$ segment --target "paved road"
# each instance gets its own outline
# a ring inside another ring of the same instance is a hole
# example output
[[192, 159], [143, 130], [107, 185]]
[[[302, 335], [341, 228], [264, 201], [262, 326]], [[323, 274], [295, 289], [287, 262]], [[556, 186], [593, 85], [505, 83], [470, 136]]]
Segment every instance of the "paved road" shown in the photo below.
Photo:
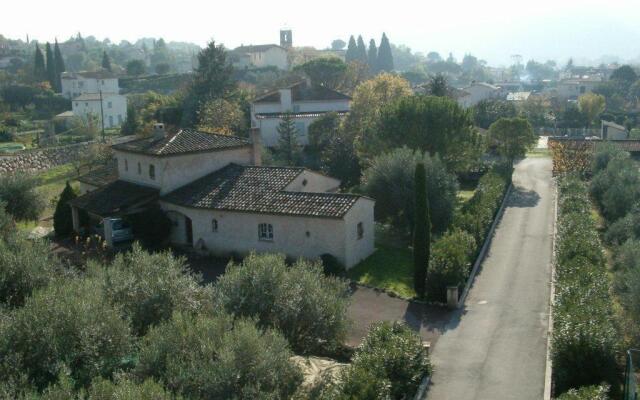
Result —
[[529, 158], [518, 163], [514, 176], [514, 189], [507, 203], [504, 215], [498, 226], [489, 251], [462, 310], [454, 317], [434, 348], [432, 358], [435, 370], [427, 398], [431, 400], [465, 400], [542, 399], [544, 386], [548, 324], [554, 207], [554, 193], [551, 178], [551, 160], [547, 158]]

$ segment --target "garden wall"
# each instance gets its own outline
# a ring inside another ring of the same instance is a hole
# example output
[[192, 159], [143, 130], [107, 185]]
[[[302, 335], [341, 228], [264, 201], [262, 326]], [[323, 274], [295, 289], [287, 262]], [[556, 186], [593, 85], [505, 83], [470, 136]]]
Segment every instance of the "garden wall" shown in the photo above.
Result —
[[0, 174], [10, 174], [18, 172], [36, 172], [46, 170], [64, 164], [71, 162], [79, 152], [87, 151], [88, 146], [94, 142], [84, 142], [81, 143], [64, 146], [46, 148], [20, 151], [16, 153], [4, 155], [0, 154]]

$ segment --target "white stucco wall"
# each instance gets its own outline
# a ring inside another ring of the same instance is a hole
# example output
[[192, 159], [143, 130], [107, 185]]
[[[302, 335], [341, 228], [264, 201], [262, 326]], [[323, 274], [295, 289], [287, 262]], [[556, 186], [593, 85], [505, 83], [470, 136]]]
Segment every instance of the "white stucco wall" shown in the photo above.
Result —
[[568, 81], [559, 83], [556, 89], [557, 96], [564, 99], [576, 98], [583, 94], [588, 93], [593, 91], [595, 87], [599, 85], [602, 82], [594, 81], [579, 81], [572, 80]]
[[95, 115], [99, 120], [102, 114], [104, 114], [105, 128], [112, 128], [122, 125], [126, 117], [127, 101], [127, 97], [122, 95], [104, 94], [103, 92], [102, 107], [102, 111], [100, 105], [100, 100], [72, 100], [72, 110], [75, 115], [85, 119], [90, 114]]
[[257, 67], [261, 67], [274, 66], [279, 69], [286, 70], [288, 69], [288, 57], [287, 52], [285, 49], [277, 47], [272, 47], [265, 51], [261, 52], [249, 53], [250, 59], [251, 64]]
[[[348, 269], [365, 259], [373, 253], [375, 249], [374, 201], [367, 198], [360, 198], [349, 211], [345, 217], [345, 260], [344, 264]], [[358, 239], [358, 223], [362, 223], [363, 229], [363, 234], [362, 238]]]
[[[276, 215], [229, 212], [181, 207], [160, 201], [161, 207], [168, 212], [168, 217], [178, 222], [174, 226], [171, 238], [175, 243], [184, 244], [186, 239], [184, 220], [184, 216], [188, 216], [192, 221], [193, 237], [194, 246], [201, 238], [209, 252], [226, 256], [232, 253], [245, 255], [253, 251], [261, 253], [268, 252], [286, 254], [291, 257], [302, 257], [314, 259], [325, 253], [332, 254], [341, 262], [347, 265], [349, 261], [346, 256], [345, 221], [340, 219], [300, 217]], [[260, 223], [273, 224], [274, 241], [260, 241], [258, 235], [258, 227]], [[212, 232], [212, 221], [214, 217], [218, 222], [218, 232]]]
[[61, 94], [70, 99], [74, 98], [82, 94], [91, 93], [98, 93], [101, 91], [104, 93], [119, 93], [119, 84], [117, 78], [107, 79], [103, 79], [85, 78], [79, 76], [73, 79], [65, 78], [61, 79], [62, 87]]
[[493, 98], [497, 96], [500, 90], [491, 88], [484, 85], [475, 84], [470, 86], [463, 89], [465, 91], [470, 94], [458, 99], [458, 103], [463, 107], [467, 108], [475, 105], [481, 101]]
[[286, 191], [309, 192], [334, 192], [338, 190], [341, 182], [337, 179], [309, 170], [303, 170], [303, 172], [290, 183], [285, 189]]
[[[236, 163], [242, 165], [252, 165], [252, 150], [251, 146], [239, 148], [223, 151], [196, 153], [163, 157], [157, 157], [114, 150], [115, 156], [118, 160], [118, 170], [119, 178], [131, 182], [148, 186], [159, 188], [161, 196], [217, 170], [231, 163]], [[155, 165], [155, 181], [149, 177], [149, 164]], [[137, 167], [138, 162], [141, 166], [141, 172], [139, 175]], [[125, 170], [125, 160], [127, 160], [128, 170]]]

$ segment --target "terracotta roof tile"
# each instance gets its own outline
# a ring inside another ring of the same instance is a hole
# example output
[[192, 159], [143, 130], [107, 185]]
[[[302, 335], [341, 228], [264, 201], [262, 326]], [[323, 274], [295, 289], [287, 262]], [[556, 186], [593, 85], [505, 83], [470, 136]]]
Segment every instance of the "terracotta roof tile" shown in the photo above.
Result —
[[79, 177], [77, 180], [84, 183], [94, 186], [99, 187], [104, 186], [113, 182], [118, 179], [118, 175], [117, 166], [115, 162], [111, 162], [106, 165], [101, 166]]
[[248, 139], [227, 135], [206, 133], [189, 130], [182, 130], [173, 134], [169, 134], [163, 138], [159, 139], [152, 136], [147, 138], [140, 139], [112, 146], [114, 150], [159, 156], [165, 156], [197, 152], [221, 150], [252, 145]]
[[242, 166], [235, 164], [231, 164], [226, 167], [164, 196], [161, 200], [175, 204], [188, 207], [232, 211], [302, 216], [342, 218], [360, 196], [349, 194], [327, 193], [294, 192], [285, 190], [286, 186], [304, 171], [304, 168], [284, 167], [266, 167]]
[[70, 201], [69, 204], [78, 208], [103, 217], [126, 213], [129, 208], [139, 205], [149, 203], [157, 199], [159, 194], [159, 190], [120, 180], [116, 181], [80, 196]]
[[[306, 81], [302, 81], [288, 87], [292, 92], [292, 101], [312, 101], [335, 100], [350, 100], [352, 97], [323, 86], [311, 85], [307, 85]], [[253, 103], [280, 103], [280, 92], [277, 90], [257, 98]]]

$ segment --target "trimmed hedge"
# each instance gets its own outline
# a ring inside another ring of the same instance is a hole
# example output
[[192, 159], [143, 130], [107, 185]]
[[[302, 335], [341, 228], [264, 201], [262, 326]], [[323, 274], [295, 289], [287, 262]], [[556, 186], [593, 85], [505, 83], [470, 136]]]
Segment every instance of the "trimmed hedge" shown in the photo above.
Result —
[[446, 286], [454, 286], [463, 287], [470, 275], [473, 262], [478, 255], [493, 221], [496, 216], [510, 182], [511, 174], [511, 168], [506, 168], [502, 166], [495, 166], [480, 179], [478, 186], [473, 196], [454, 217], [453, 227], [433, 243], [427, 279], [427, 298], [432, 301], [446, 302]]
[[603, 248], [598, 236], [595, 222], [591, 215], [591, 206], [587, 186], [578, 177], [564, 177], [559, 182], [559, 213], [557, 223], [557, 236], [555, 260], [555, 298], [553, 303], [554, 327], [552, 338], [552, 350], [554, 390], [556, 396], [566, 392], [571, 389], [608, 382], [615, 389], [617, 380], [616, 354], [618, 347], [617, 331], [613, 321], [614, 317], [609, 291], [610, 281], [606, 271]]

